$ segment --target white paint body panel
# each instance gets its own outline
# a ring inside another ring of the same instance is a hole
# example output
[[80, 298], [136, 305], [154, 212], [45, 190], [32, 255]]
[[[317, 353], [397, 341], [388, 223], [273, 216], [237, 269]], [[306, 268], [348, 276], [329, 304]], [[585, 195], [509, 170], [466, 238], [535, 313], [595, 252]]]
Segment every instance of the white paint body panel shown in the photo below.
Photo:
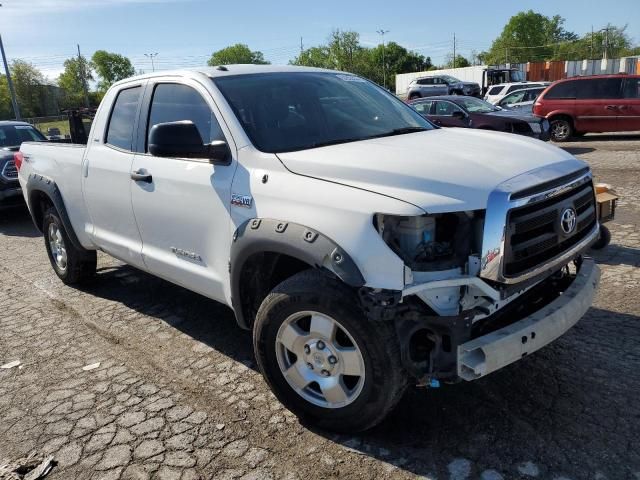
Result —
[[[52, 178], [59, 184], [74, 229], [85, 248], [103, 249], [124, 260], [168, 280], [230, 305], [231, 299], [228, 265], [233, 232], [248, 219], [258, 217], [278, 219], [308, 226], [331, 238], [352, 257], [369, 287], [401, 290], [405, 287], [404, 263], [384, 242], [373, 227], [373, 214], [414, 215], [485, 208], [490, 190], [505, 180], [542, 166], [573, 159], [568, 153], [539, 141], [513, 135], [464, 129], [442, 129], [276, 155], [263, 153], [253, 148], [235, 115], [209, 77], [233, 73], [204, 68], [201, 72], [183, 71], [142, 76], [114, 85], [101, 104], [93, 125], [85, 155], [82, 147], [63, 145], [23, 144], [22, 151], [31, 157], [18, 174], [23, 188], [30, 172], [36, 171]], [[214, 166], [206, 162], [180, 159], [158, 159], [145, 154], [127, 154], [104, 145], [103, 137], [112, 103], [119, 88], [159, 78], [198, 86], [217, 117], [232, 150], [233, 162], [229, 167]], [[261, 71], [300, 71], [300, 67], [264, 67], [236, 66], [233, 74]], [[130, 180], [130, 172], [145, 167], [155, 179], [148, 185]], [[231, 193], [252, 196], [250, 208], [230, 205]], [[199, 255], [201, 262], [175, 255], [171, 246]]]

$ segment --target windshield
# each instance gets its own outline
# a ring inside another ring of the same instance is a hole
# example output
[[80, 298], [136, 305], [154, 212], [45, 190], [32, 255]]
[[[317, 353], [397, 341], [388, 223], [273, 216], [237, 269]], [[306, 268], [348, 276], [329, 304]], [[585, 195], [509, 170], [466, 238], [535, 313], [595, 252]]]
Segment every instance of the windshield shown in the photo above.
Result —
[[473, 97], [461, 97], [455, 100], [459, 105], [463, 106], [468, 112], [473, 113], [487, 113], [497, 111], [501, 110], [500, 109], [489, 103], [483, 100]]
[[448, 83], [459, 83], [462, 81], [450, 75], [442, 75], [441, 77]]
[[46, 138], [38, 131], [30, 125], [4, 125], [0, 127], [0, 147], [20, 146], [23, 141], [46, 141]]
[[355, 75], [324, 72], [286, 72], [242, 75], [214, 78], [214, 82], [230, 105], [254, 145], [263, 152], [275, 153], [300, 150], [379, 137], [432, 129], [431, 124], [403, 102], [374, 84]]
[[510, 81], [513, 82], [522, 82], [526, 80], [522, 71], [518, 70], [511, 70], [510, 73]]

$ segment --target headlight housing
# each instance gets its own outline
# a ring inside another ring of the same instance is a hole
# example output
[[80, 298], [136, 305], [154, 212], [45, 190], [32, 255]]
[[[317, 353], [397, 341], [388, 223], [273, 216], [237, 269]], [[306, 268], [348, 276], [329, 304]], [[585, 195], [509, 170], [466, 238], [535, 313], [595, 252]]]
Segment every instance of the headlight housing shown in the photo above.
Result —
[[404, 262], [412, 271], [435, 271], [464, 266], [470, 254], [480, 251], [484, 221], [484, 210], [478, 211], [461, 212], [416, 216], [399, 216], [380, 214], [374, 215], [374, 225], [385, 242]]

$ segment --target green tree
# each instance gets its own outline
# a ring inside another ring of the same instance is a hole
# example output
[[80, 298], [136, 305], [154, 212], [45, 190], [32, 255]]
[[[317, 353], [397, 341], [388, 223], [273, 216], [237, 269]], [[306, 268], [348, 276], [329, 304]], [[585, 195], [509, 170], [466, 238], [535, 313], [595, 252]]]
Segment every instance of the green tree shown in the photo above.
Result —
[[494, 40], [486, 56], [482, 57], [488, 64], [513, 63], [520, 63], [535, 60], [543, 60], [553, 58], [559, 43], [577, 40], [577, 35], [564, 29], [564, 20], [561, 16], [548, 17], [530, 10], [521, 12], [510, 18], [499, 37]]
[[[83, 76], [87, 83], [94, 79], [90, 66], [90, 64], [84, 56], [78, 57], [73, 57], [64, 61], [64, 71], [60, 75], [58, 79], [58, 85], [63, 89], [64, 93], [61, 102], [61, 108], [77, 108], [85, 105]], [[90, 105], [95, 105], [91, 101]]]
[[21, 60], [13, 60], [10, 68], [13, 82], [20, 111], [23, 117], [28, 117], [41, 116], [45, 114], [44, 105], [47, 93], [45, 84], [46, 80], [44, 76], [38, 69], [28, 62]]
[[234, 45], [224, 48], [213, 53], [208, 61], [208, 65], [213, 66], [219, 65], [240, 64], [267, 64], [271, 63], [265, 60], [262, 52], [258, 51], [251, 51], [247, 45], [238, 43]]
[[93, 55], [91, 59], [91, 66], [96, 73], [99, 79], [97, 86], [99, 91], [104, 92], [114, 83], [125, 78], [135, 75], [135, 70], [128, 58], [119, 54], [108, 52], [104, 50], [98, 50]]
[[10, 93], [8, 87], [6, 75], [0, 75], [0, 120], [7, 120], [15, 118], [11, 101]]
[[[340, 70], [357, 74], [370, 79], [380, 84], [383, 84], [383, 48], [381, 44], [373, 48], [363, 47], [359, 41], [359, 33], [352, 31], [335, 30], [330, 35], [326, 45], [316, 46], [304, 50], [295, 58], [290, 63], [294, 65], [300, 65]], [[384, 63], [386, 67], [386, 74], [387, 84], [392, 90], [395, 86], [395, 74], [427, 70], [432, 66], [431, 59], [410, 51], [394, 42], [390, 42], [384, 45]]]
[[471, 66], [471, 62], [465, 57], [463, 55], [457, 54], [455, 58], [455, 64], [454, 62], [452, 53], [447, 58], [447, 62], [443, 68], [458, 68]]

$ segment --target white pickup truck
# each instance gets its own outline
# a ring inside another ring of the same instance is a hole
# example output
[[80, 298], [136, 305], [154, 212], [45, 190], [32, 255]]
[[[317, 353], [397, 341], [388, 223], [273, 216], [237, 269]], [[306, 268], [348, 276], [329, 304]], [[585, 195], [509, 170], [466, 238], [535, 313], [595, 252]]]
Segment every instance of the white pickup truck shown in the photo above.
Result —
[[583, 254], [599, 236], [590, 168], [566, 152], [537, 140], [502, 133], [437, 128], [389, 93], [365, 79], [341, 72], [295, 67], [231, 65], [187, 71], [162, 72], [130, 78], [113, 85], [102, 100], [86, 145], [24, 143], [15, 159], [24, 195], [36, 226], [42, 231], [52, 267], [64, 283], [77, 284], [95, 276], [97, 249], [131, 265], [232, 307], [241, 328], [252, 329], [257, 364], [276, 396], [301, 419], [330, 430], [362, 431], [383, 420], [409, 384], [428, 386], [474, 380], [502, 368], [543, 347], [567, 331], [590, 307], [600, 275], [596, 264]]

